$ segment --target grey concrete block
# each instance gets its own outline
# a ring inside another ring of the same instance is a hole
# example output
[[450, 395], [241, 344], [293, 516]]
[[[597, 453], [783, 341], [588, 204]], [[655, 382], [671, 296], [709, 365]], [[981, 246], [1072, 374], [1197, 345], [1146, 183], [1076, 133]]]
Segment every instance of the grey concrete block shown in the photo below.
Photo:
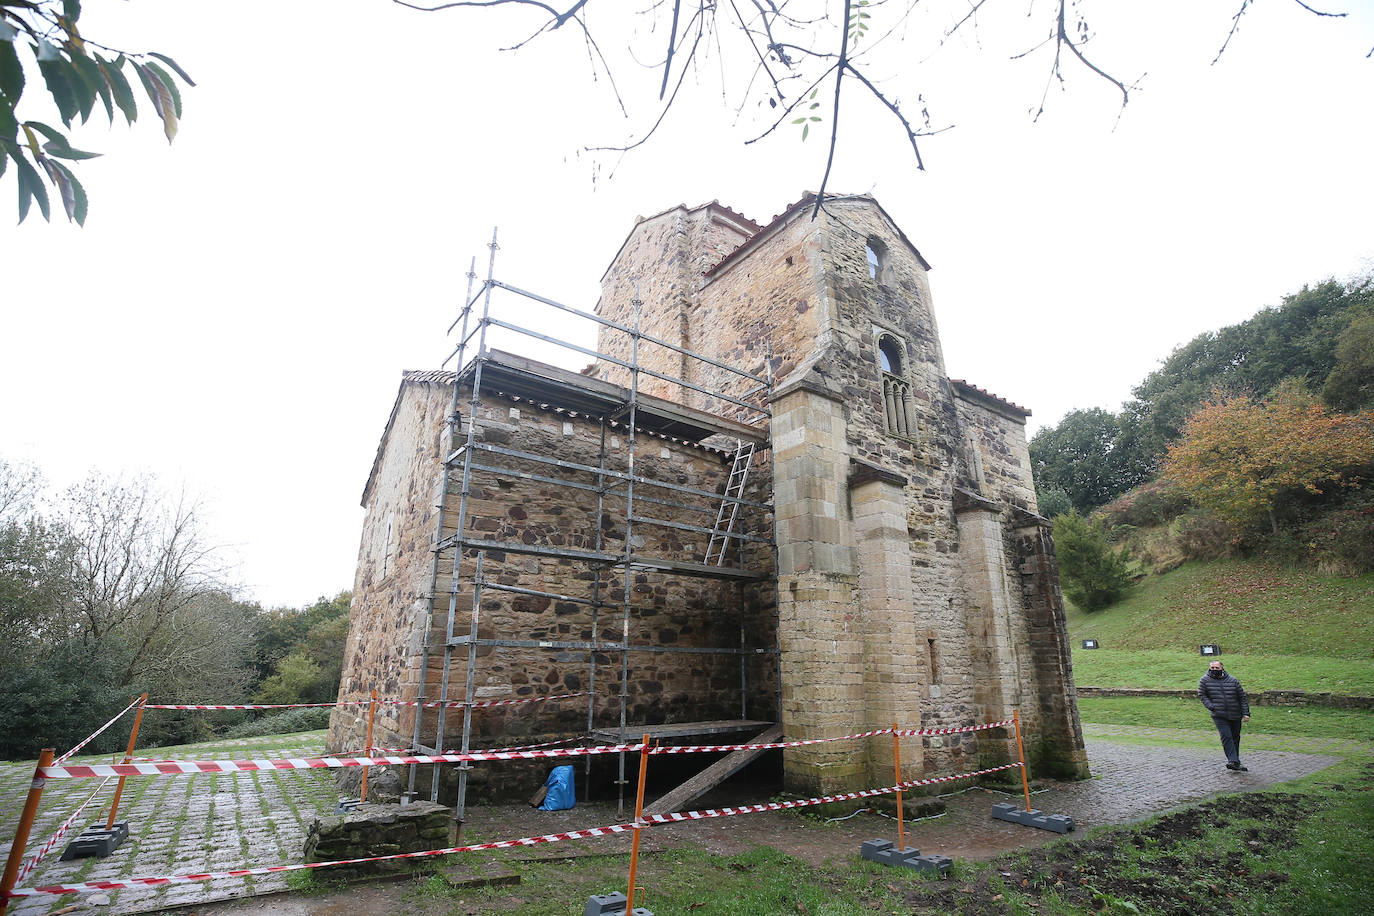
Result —
[[921, 855], [919, 849], [913, 848], [898, 849], [890, 840], [870, 840], [861, 844], [861, 855], [864, 859], [885, 865], [905, 867], [920, 871], [930, 871], [942, 874], [948, 872], [953, 861], [947, 857], [933, 854]]
[[100, 825], [94, 825], [84, 831], [69, 843], [59, 859], [63, 861], [94, 856], [103, 857], [111, 855], [129, 835], [127, 822], [118, 822], [108, 829]]
[[1037, 809], [1025, 810], [1018, 806], [1007, 803], [998, 803], [993, 806], [991, 815], [995, 818], [1060, 833], [1065, 833], [1075, 830], [1074, 820], [1069, 816], [1056, 814], [1048, 815]]
[[[593, 895], [588, 899], [583, 916], [620, 916], [624, 914], [627, 901], [626, 894], [619, 892], [613, 892], [605, 895]], [[631, 911], [633, 916], [653, 916], [652, 912], [642, 907], [636, 907]]]

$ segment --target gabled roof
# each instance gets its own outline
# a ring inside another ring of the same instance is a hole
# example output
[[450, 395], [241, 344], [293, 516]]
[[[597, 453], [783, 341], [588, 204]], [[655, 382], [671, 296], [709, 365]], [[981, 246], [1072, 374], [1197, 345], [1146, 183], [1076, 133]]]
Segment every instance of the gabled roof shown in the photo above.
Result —
[[[627, 402], [630, 392], [622, 386], [499, 350], [491, 350], [483, 358], [482, 395], [502, 398], [571, 417], [582, 416], [597, 419], [611, 415]], [[730, 453], [703, 442], [717, 436], [753, 441], [760, 448], [768, 447], [768, 431], [638, 391], [636, 395], [636, 432], [726, 457]], [[362, 505], [366, 507], [408, 384], [450, 386], [456, 383], [470, 384], [475, 360], [459, 372], [443, 370], [413, 370], [404, 372], [362, 495]], [[609, 421], [612, 427], [624, 426], [623, 422]]]
[[964, 396], [968, 399], [982, 404], [1022, 422], [1033, 414], [1030, 410], [1000, 397], [986, 390], [972, 384], [962, 379], [951, 379], [950, 380], [956, 394]]
[[725, 217], [730, 221], [738, 224], [745, 231], [746, 238], [752, 238], [760, 229], [759, 224], [716, 200], [692, 207], [682, 204], [667, 208], [647, 217], [641, 216], [636, 218], [633, 226], [603, 272], [601, 279], [604, 281], [606, 275], [615, 264], [634, 233], [639, 226], [672, 212], [679, 211], [689, 214], [705, 209], [709, 209]]
[[[814, 206], [817, 194], [807, 191], [800, 199], [792, 204], [704, 274], [709, 279], [743, 256], [759, 242], [780, 227], [807, 209]], [[859, 195], [826, 195], [826, 201], [863, 200], [872, 203], [892, 227], [901, 241], [916, 257], [925, 270], [930, 270], [931, 266], [898, 225], [876, 199], [872, 195], [863, 194]]]

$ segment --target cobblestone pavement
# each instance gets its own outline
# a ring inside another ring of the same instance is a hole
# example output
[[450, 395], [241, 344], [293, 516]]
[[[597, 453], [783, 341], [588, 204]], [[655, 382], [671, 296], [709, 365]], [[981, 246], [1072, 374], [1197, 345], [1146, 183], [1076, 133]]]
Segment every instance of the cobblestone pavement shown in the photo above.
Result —
[[[303, 770], [282, 772], [129, 778], [119, 819], [129, 821], [133, 834], [119, 851], [108, 858], [58, 862], [56, 849], [23, 886], [135, 876], [163, 876], [299, 861], [305, 831], [314, 816], [333, 812], [337, 797], [330, 771]], [[1093, 779], [1053, 786], [1033, 799], [1034, 805], [1050, 813], [1068, 813], [1083, 827], [1129, 822], [1224, 792], [1253, 790], [1313, 773], [1350, 754], [1374, 754], [1371, 742], [1246, 735], [1243, 754], [1249, 773], [1227, 772], [1215, 733], [1206, 731], [1085, 724]], [[76, 903], [79, 912], [131, 913], [271, 892], [287, 887], [285, 875], [110, 892], [110, 907], [95, 907], [92, 895], [27, 897], [13, 901], [9, 912], [21, 916], [44, 916]], [[928, 824], [928, 842], [952, 855], [986, 853], [1004, 839], [1003, 848], [1042, 841], [1039, 831], [986, 819], [986, 795], [974, 792], [964, 814]], [[187, 759], [306, 756], [323, 752], [322, 731], [164, 750], [168, 756]], [[473, 833], [496, 832], [503, 839], [524, 835], [525, 817], [536, 817], [537, 833], [603, 824], [600, 805], [587, 805], [553, 818], [527, 814], [527, 809], [471, 809]], [[29, 847], [39, 846], [95, 789], [94, 780], [50, 780]], [[0, 836], [11, 839], [31, 773], [32, 763], [0, 764]], [[692, 842], [699, 831], [721, 833], [723, 821], [677, 825], [662, 842]], [[112, 780], [90, 806], [76, 830], [94, 823], [115, 789]], [[965, 833], [976, 824], [987, 848], [960, 850]], [[597, 842], [597, 852], [614, 852], [628, 839], [619, 837]], [[796, 830], [796, 822], [779, 821], [777, 831]], [[495, 814], [496, 820], [482, 827], [483, 813]]]

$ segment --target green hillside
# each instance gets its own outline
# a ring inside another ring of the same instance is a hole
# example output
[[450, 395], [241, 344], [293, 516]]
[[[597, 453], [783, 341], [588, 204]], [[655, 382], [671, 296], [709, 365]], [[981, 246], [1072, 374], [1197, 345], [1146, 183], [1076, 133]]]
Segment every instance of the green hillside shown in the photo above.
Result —
[[[1197, 650], [1200, 643], [1219, 643], [1227, 666], [1252, 690], [1293, 689], [1374, 696], [1374, 574], [1345, 578], [1279, 567], [1255, 560], [1229, 559], [1185, 564], [1172, 572], [1145, 577], [1119, 604], [1091, 614], [1067, 607], [1076, 682], [1081, 685], [1186, 689], [1194, 687], [1205, 665]], [[1098, 639], [1101, 649], [1086, 651], [1078, 648], [1084, 638]]]

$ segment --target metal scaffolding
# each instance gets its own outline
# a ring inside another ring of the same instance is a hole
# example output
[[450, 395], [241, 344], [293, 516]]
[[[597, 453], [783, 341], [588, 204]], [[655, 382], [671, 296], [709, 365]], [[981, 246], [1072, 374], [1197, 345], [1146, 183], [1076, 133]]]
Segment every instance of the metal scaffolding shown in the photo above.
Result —
[[[748, 659], [777, 653], [777, 646], [750, 646], [745, 621], [745, 587], [769, 579], [769, 572], [724, 565], [731, 544], [743, 563], [747, 543], [772, 551], [772, 530], [756, 534], [737, 529], [741, 509], [771, 512], [771, 503], [746, 499], [745, 484], [758, 450], [767, 449], [771, 369], [766, 358], [762, 374], [749, 372], [642, 331], [640, 323], [641, 304], [636, 286], [631, 323], [620, 322], [519, 289], [495, 279], [497, 239], [493, 231], [486, 279], [478, 285], [474, 257], [463, 306], [447, 333], [458, 331], [457, 343], [442, 365], [455, 368], [453, 392], [445, 422], [429, 595], [429, 612], [422, 638], [418, 702], [427, 703], [435, 617], [447, 606], [434, 747], [422, 745], [423, 705], [417, 706], [411, 745], [419, 751], [438, 751], [444, 747], [455, 653], [466, 652], [461, 752], [470, 752], [479, 649], [486, 646], [587, 653], [587, 736], [622, 743], [639, 733], [627, 719], [632, 653], [689, 653], [739, 657], [741, 728], [770, 725], [748, 721]], [[591, 550], [479, 536], [471, 528], [470, 502], [477, 474], [555, 485], [595, 496], [596, 536]], [[738, 645], [701, 647], [632, 644], [631, 633], [635, 576], [649, 571], [735, 583], [739, 616]], [[480, 437], [482, 397], [503, 391], [518, 375], [528, 385], [531, 377], [575, 408], [574, 414], [599, 423], [599, 458], [596, 464], [574, 462], [566, 457], [504, 447]], [[497, 592], [589, 607], [591, 640], [520, 639], [527, 634], [479, 635], [484, 592]], [[720, 492], [653, 477], [636, 469], [636, 451], [643, 436], [679, 436], [697, 444], [705, 437], [735, 441]], [[492, 316], [492, 293], [500, 290], [629, 338], [628, 358], [583, 346]], [[590, 571], [589, 594], [565, 594], [484, 577], [490, 551], [582, 564]], [[623, 371], [629, 382], [622, 387], [495, 351], [489, 345], [488, 328], [498, 328], [591, 357]], [[710, 538], [701, 563], [654, 556], [636, 549], [635, 527], [678, 530]], [[673, 350], [684, 362], [697, 361], [744, 390], [735, 394], [659, 371], [642, 363], [641, 344]], [[596, 711], [598, 655], [619, 655], [619, 715], [615, 728], [597, 728]], [[641, 376], [651, 377], [724, 406], [743, 420], [729, 419], [641, 392]], [[623, 502], [623, 550], [608, 550], [603, 522], [609, 495]], [[602, 611], [618, 608], [621, 625], [619, 642], [602, 640]], [[460, 829], [465, 817], [469, 764], [459, 765], [456, 816]], [[468, 588], [472, 596], [468, 633], [455, 633], [460, 596]], [[617, 438], [623, 450], [624, 471], [607, 462]], [[620, 754], [617, 779], [623, 806], [626, 761]], [[430, 799], [439, 799], [440, 765], [434, 765]], [[607, 589], [619, 577], [623, 589], [618, 601], [608, 600]], [[729, 723], [701, 723], [702, 733], [726, 731]], [[416, 766], [410, 766], [407, 794], [415, 796]], [[682, 520], [690, 511], [703, 513], [702, 525]], [[467, 386], [471, 391], [465, 423], [461, 391]], [[456, 519], [448, 502], [457, 495]], [[573, 472], [585, 479], [551, 476]], [[584, 771], [590, 783], [591, 757]]]

